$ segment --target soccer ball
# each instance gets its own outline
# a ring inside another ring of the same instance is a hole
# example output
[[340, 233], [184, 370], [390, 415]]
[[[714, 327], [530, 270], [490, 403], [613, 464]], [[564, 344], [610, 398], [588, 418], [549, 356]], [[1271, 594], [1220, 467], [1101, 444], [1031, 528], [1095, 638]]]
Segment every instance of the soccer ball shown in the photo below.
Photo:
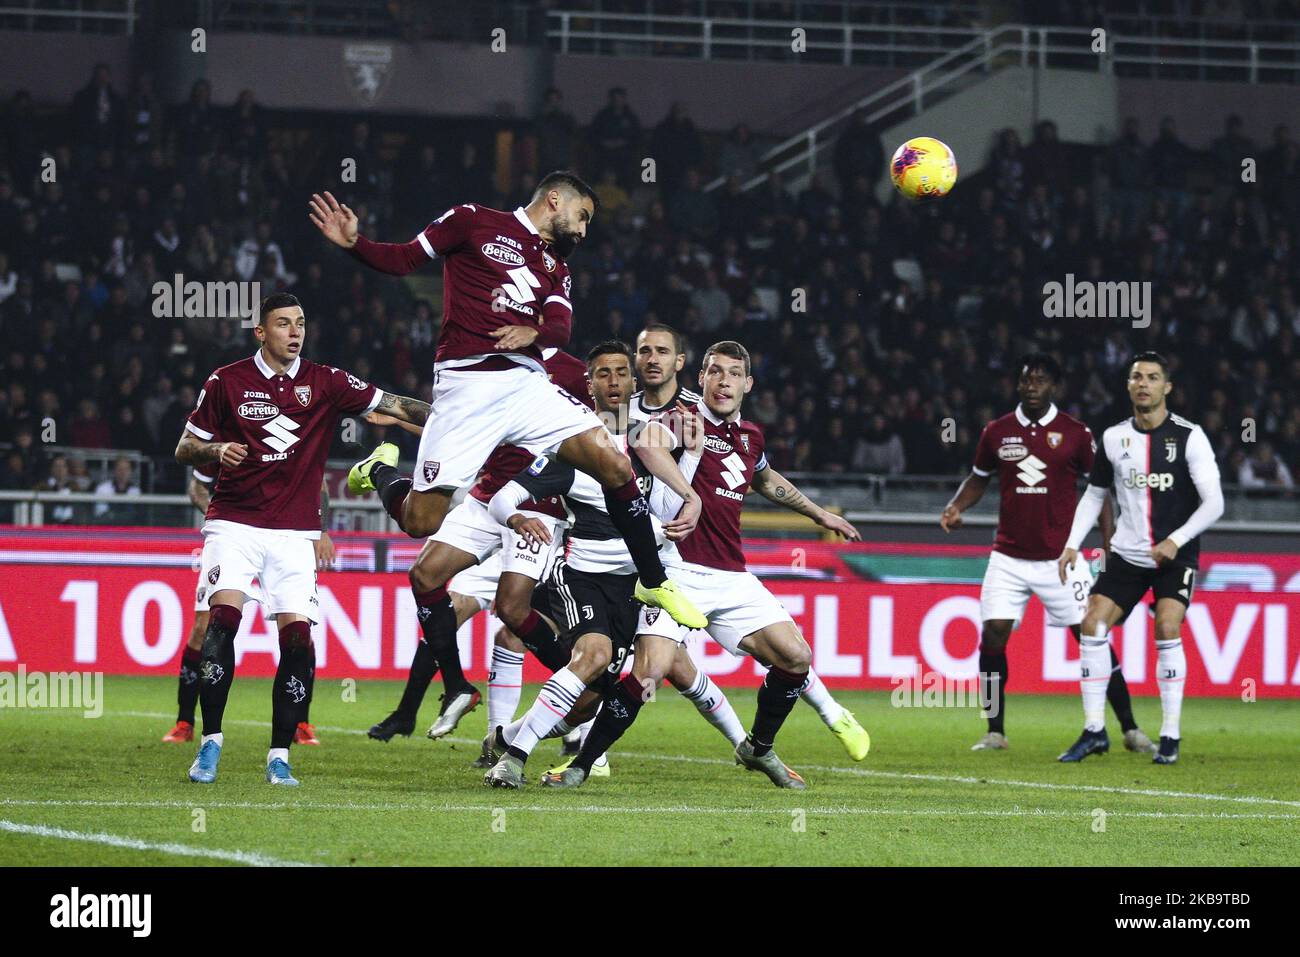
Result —
[[917, 137], [907, 141], [898, 148], [891, 161], [890, 173], [894, 186], [909, 200], [922, 200], [938, 198], [947, 194], [956, 182], [958, 169], [954, 154], [945, 143], [930, 137]]

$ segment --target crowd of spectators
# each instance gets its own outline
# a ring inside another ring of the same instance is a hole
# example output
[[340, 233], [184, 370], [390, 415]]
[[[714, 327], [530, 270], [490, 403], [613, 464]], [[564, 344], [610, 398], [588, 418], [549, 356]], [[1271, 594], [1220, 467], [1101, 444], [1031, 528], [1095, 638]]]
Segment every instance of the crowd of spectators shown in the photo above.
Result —
[[[211, 369], [253, 352], [253, 339], [237, 320], [159, 318], [152, 307], [156, 281], [259, 280], [262, 294], [286, 288], [303, 299], [309, 319], [308, 357], [336, 363], [403, 394], [427, 395], [440, 319], [436, 283], [413, 286], [366, 270], [319, 238], [305, 216], [309, 192], [329, 185], [362, 216], [362, 232], [382, 240], [404, 240], [453, 202], [474, 201], [508, 208], [526, 201], [540, 172], [575, 164], [595, 185], [603, 203], [587, 242], [572, 256], [575, 354], [611, 335], [630, 339], [652, 319], [681, 328], [692, 347], [688, 377], [709, 341], [736, 337], [754, 353], [755, 388], [744, 409], [768, 431], [768, 456], [782, 471], [955, 475], [967, 470], [980, 428], [1014, 405], [1014, 357], [1033, 348], [1053, 352], [1067, 369], [1059, 404], [1099, 429], [1125, 416], [1124, 371], [1132, 353], [1155, 347], [1174, 363], [1173, 410], [1205, 425], [1228, 480], [1252, 487], [1289, 487], [1300, 462], [1299, 270], [1294, 238], [1300, 225], [1300, 159], [1289, 129], [1249, 130], [1234, 116], [1208, 152], [1189, 149], [1168, 120], [1154, 137], [1131, 121], [1108, 149], [1066, 145], [1045, 121], [1027, 146], [1009, 129], [998, 137], [986, 167], [939, 204], [879, 203], [874, 187], [885, 158], [878, 134], [866, 123], [849, 124], [822, 174], [795, 193], [775, 175], [747, 194], [740, 183], [759, 168], [760, 149], [745, 126], [708, 137], [680, 103], [647, 129], [622, 89], [585, 123], [572, 116], [555, 89], [531, 128], [520, 130], [510, 174], [499, 178], [490, 124], [446, 137], [430, 122], [393, 152], [365, 120], [295, 138], [276, 134], [282, 126], [301, 131], [302, 118], [268, 115], [249, 89], [220, 106], [203, 80], [184, 104], [161, 105], [142, 75], [123, 96], [103, 67], [69, 105], [65, 137], [43, 140], [31, 98], [20, 91], [4, 110], [0, 200], [0, 488], [80, 489], [138, 482], [128, 459], [95, 476], [58, 448], [133, 450], [157, 459], [152, 491], [181, 491], [183, 476], [167, 463], [199, 388]], [[1154, 301], [1147, 329], [1116, 319], [1050, 319], [1044, 316], [1042, 286], [1071, 272], [1079, 280], [1151, 281]], [[339, 182], [339, 157], [356, 159], [356, 182]], [[1242, 157], [1258, 160], [1255, 182], [1242, 182]], [[702, 185], [720, 174], [726, 185], [710, 193]], [[337, 457], [358, 451], [338, 440]]]

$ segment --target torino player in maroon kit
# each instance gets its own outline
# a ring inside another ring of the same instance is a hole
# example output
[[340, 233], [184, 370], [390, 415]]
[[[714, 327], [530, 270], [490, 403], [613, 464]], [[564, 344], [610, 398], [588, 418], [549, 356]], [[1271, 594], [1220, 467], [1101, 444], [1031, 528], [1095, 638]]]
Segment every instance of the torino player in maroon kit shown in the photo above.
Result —
[[223, 741], [222, 720], [235, 669], [234, 639], [252, 583], [256, 577], [279, 628], [280, 659], [273, 687], [272, 735], [265, 777], [273, 784], [296, 785], [288, 763], [288, 751], [313, 681], [315, 655], [309, 628], [319, 620], [314, 542], [320, 535], [320, 489], [330, 442], [342, 415], [376, 410], [418, 424], [427, 419], [429, 406], [414, 399], [390, 395], [340, 369], [318, 365], [300, 357], [306, 326], [302, 308], [295, 296], [279, 292], [262, 301], [255, 334], [261, 346], [253, 356], [218, 369], [207, 380], [175, 452], [178, 461], [189, 466], [221, 465], [205, 521], [200, 579], [209, 587], [210, 618], [202, 649], [200, 696], [204, 736], [189, 775], [192, 782], [211, 783], [215, 780]]
[[[808, 683], [812, 651], [782, 603], [745, 566], [739, 519], [746, 491], [751, 488], [775, 503], [810, 517], [819, 525], [853, 541], [861, 538], [852, 524], [816, 505], [766, 463], [763, 432], [756, 424], [740, 418], [740, 405], [753, 386], [748, 351], [739, 342], [723, 341], [708, 347], [699, 379], [704, 399], [693, 410], [700, 418], [704, 436], [699, 456], [678, 448], [681, 468], [704, 503], [699, 523], [690, 536], [664, 548], [665, 561], [686, 594], [709, 615], [708, 635], [734, 655], [750, 655], [770, 668], [757, 696], [757, 713], [748, 736], [735, 747], [736, 763], [764, 772], [777, 787], [804, 789], [804, 779], [781, 761], [773, 750], [774, 738]], [[569, 788], [583, 784], [594, 761], [629, 729], [648, 694], [671, 671], [679, 646], [687, 640], [688, 630], [652, 607], [642, 607], [637, 625], [635, 660], [632, 672], [611, 689], [579, 754], [567, 769], [543, 776], [543, 786]], [[670, 412], [660, 421], [671, 448], [681, 430]]]
[[[596, 208], [595, 191], [576, 174], [564, 170], [544, 176], [528, 205], [506, 213], [469, 202], [447, 210], [409, 243], [376, 243], [358, 234], [356, 215], [328, 194], [312, 196], [310, 218], [326, 238], [375, 270], [402, 276], [438, 257], [444, 258], [444, 319], [436, 352], [432, 414], [422, 436], [414, 478], [404, 478], [396, 468], [396, 447], [382, 446], [354, 468], [348, 482], [354, 492], [377, 490], [388, 511], [408, 535], [422, 538], [440, 530], [456, 489], [472, 483], [485, 461], [500, 444], [515, 445], [535, 454], [551, 451], [601, 483], [613, 524], [626, 540], [640, 576], [636, 597], [691, 627], [702, 627], [707, 621], [665, 574], [658, 553], [648, 505], [638, 486], [629, 459], [583, 401], [550, 383], [544, 371], [541, 348], [565, 346], [571, 332], [570, 273], [564, 260], [582, 240]], [[444, 582], [439, 583], [430, 559], [414, 564], [409, 575], [426, 633], [455, 634], [455, 617]], [[699, 515], [699, 501], [679, 473], [658, 475], [687, 502], [675, 523], [689, 532]]]
[[[562, 531], [569, 523], [568, 511], [558, 497], [524, 503], [520, 508], [546, 525], [551, 541], [544, 547], [498, 524], [488, 513], [488, 504], [495, 493], [535, 458], [530, 452], [513, 445], [501, 445], [490, 455], [465, 499], [450, 512], [436, 533], [429, 538], [415, 563], [427, 575], [421, 583], [431, 589], [448, 589], [450, 593], [466, 594], [468, 581], [482, 582], [482, 575], [461, 576], [500, 552], [500, 575], [495, 591], [496, 613], [504, 625], [553, 672], [568, 662], [569, 656], [549, 622], [530, 605], [535, 585], [546, 577], [563, 541]], [[459, 660], [455, 628], [425, 612], [420, 617], [422, 633], [398, 709], [370, 729], [370, 737], [387, 742], [394, 734], [409, 735], [413, 730], [417, 713], [434, 673], [441, 670], [445, 689], [439, 717], [427, 734], [435, 740], [452, 732], [462, 717], [477, 706], [482, 696], [464, 677]], [[559, 349], [547, 349], [543, 364], [551, 381], [571, 395], [586, 395], [586, 364]], [[458, 626], [465, 618], [456, 614], [451, 624]], [[522, 672], [522, 655], [515, 656]]]
[[[1020, 403], [1016, 410], [986, 425], [978, 442], [973, 469], [941, 514], [940, 524], [946, 533], [962, 525], [962, 513], [980, 500], [996, 471], [1001, 495], [997, 535], [981, 589], [982, 632], [979, 653], [980, 693], [989, 729], [971, 750], [1006, 750], [1005, 693], [1008, 674], [1006, 647], [1013, 629], [1019, 624], [1031, 595], [1038, 595], [1053, 625], [1068, 627], [1078, 641], [1092, 579], [1086, 564], [1079, 562], [1067, 581], [1061, 581], [1056, 562], [1074, 519], [1078, 480], [1092, 470], [1096, 446], [1088, 426], [1058, 410], [1053, 401], [1061, 369], [1050, 355], [1034, 352], [1019, 363], [1018, 390]], [[1125, 746], [1132, 751], [1149, 751], [1155, 748], [1134, 721], [1129, 691], [1114, 651], [1107, 695], [1124, 729]]]

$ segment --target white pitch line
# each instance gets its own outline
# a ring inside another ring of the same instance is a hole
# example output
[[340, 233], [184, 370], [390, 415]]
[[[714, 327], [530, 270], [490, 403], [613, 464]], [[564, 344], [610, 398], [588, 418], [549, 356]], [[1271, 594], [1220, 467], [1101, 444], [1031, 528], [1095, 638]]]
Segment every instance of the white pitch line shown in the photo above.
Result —
[[[392, 811], [489, 813], [500, 810], [551, 813], [710, 815], [772, 815], [782, 817], [796, 808], [669, 806], [646, 807], [619, 805], [582, 805], [429, 804], [386, 802], [371, 804], [348, 802], [288, 802], [284, 803], [200, 801], [130, 801], [9, 799], [0, 801], [0, 806], [25, 807], [65, 807], [190, 809], [199, 805], [205, 809], [291, 810], [387, 812]], [[837, 806], [797, 808], [813, 816], [984, 817], [1091, 818], [1091, 810], [1072, 811], [1052, 809], [861, 808]], [[1260, 813], [1107, 811], [1107, 817], [1165, 819], [1300, 820], [1300, 814]]]
[[[852, 767], [798, 764], [800, 770], [852, 775], [861, 777], [948, 783], [1018, 787], [1072, 793], [1088, 793], [1212, 801], [1300, 808], [1300, 800], [1287, 800], [1245, 795], [1229, 795], [1148, 788], [1111, 787], [1085, 784], [1066, 784], [968, 776], [875, 770]], [[735, 761], [723, 759], [661, 754], [633, 751], [613, 751], [610, 755], [638, 759], [732, 767]], [[365, 735], [365, 730], [317, 725], [317, 730], [333, 733]], [[171, 718], [169, 714], [161, 713], [122, 711], [111, 714], [136, 717]], [[481, 740], [449, 736], [439, 739], [449, 743], [479, 745]], [[225, 722], [270, 728], [270, 722], [244, 720]]]
[[24, 824], [0, 819], [0, 832], [97, 844], [139, 851], [153, 851], [173, 855], [221, 860], [258, 867], [311, 866], [300, 862], [277, 859], [255, 852], [221, 850], [174, 843], [155, 843], [133, 838], [99, 832], [83, 832], [42, 825]]

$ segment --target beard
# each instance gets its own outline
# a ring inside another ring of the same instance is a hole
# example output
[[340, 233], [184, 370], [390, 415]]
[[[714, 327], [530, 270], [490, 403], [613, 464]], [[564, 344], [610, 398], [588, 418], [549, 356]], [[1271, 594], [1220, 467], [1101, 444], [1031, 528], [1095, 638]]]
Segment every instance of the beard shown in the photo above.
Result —
[[577, 247], [581, 241], [581, 236], [572, 229], [567, 218], [563, 219], [557, 218], [553, 223], [552, 228], [553, 238], [550, 243], [552, 251], [561, 259], [567, 259]]

